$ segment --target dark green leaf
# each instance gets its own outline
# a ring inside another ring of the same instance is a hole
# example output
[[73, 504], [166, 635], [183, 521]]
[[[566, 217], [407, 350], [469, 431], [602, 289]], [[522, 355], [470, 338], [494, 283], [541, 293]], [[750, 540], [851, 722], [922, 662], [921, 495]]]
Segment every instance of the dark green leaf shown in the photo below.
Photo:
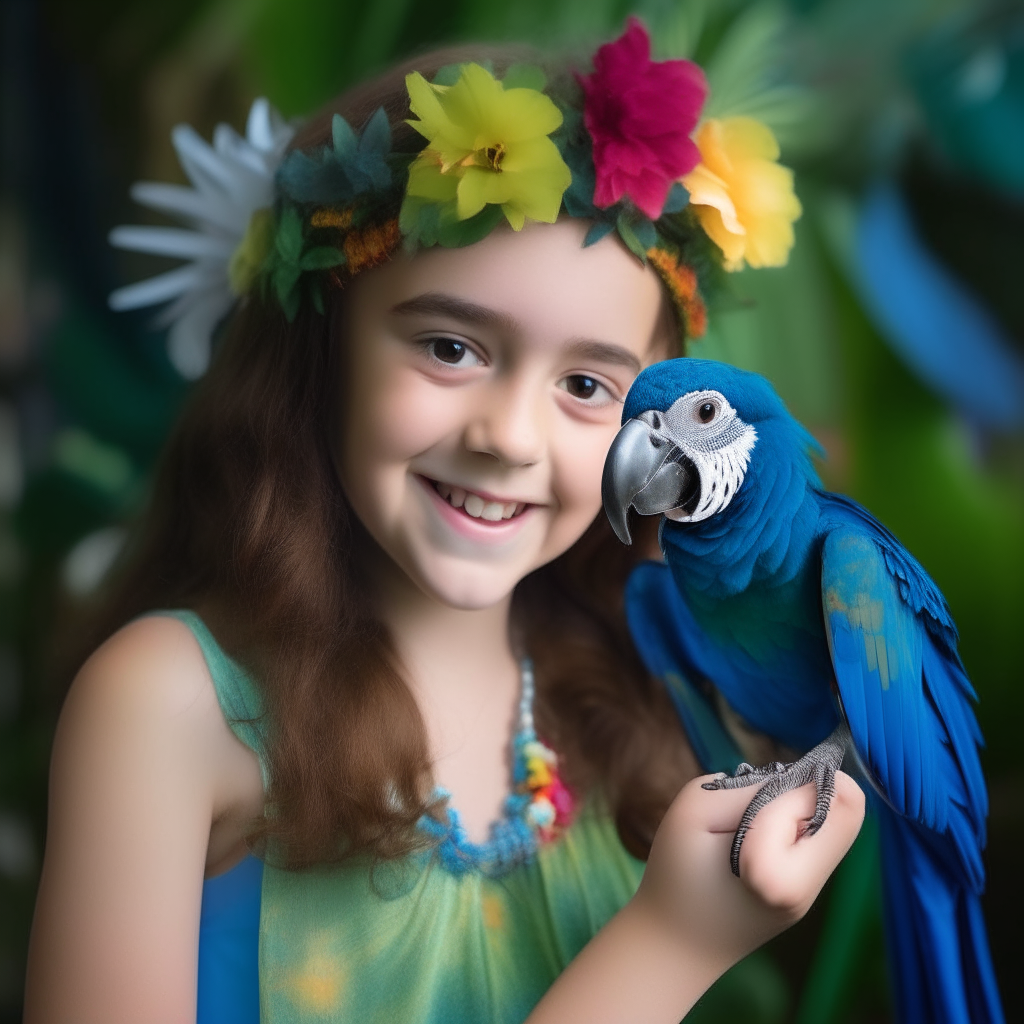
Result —
[[278, 228], [275, 241], [275, 247], [284, 263], [296, 263], [301, 255], [303, 241], [302, 220], [297, 210], [293, 206], [287, 205], [283, 208], [278, 224]]
[[663, 210], [663, 214], [674, 214], [679, 212], [689, 204], [690, 196], [686, 188], [680, 182], [674, 182], [669, 191]]
[[358, 144], [356, 136], [353, 130], [346, 120], [339, 114], [334, 114], [332, 121], [332, 136], [334, 152], [341, 162], [346, 162], [354, 158], [357, 150]]
[[300, 276], [300, 270], [296, 264], [281, 264], [275, 270], [273, 282], [275, 294], [282, 307], [286, 308], [287, 299], [293, 292]]
[[437, 72], [432, 80], [433, 84], [441, 86], [453, 86], [458, 80], [461, 75], [463, 65], [457, 63], [443, 66]]
[[[438, 224], [437, 244], [447, 248], [456, 248], [476, 243], [488, 235], [505, 218], [500, 205], [488, 205], [476, 215], [466, 220], [459, 220], [446, 216], [448, 209], [442, 209]], [[454, 213], [455, 204], [453, 202], [444, 206], [451, 206], [451, 212]]]
[[392, 143], [392, 137], [391, 130], [387, 115], [382, 106], [378, 107], [364, 127], [359, 140], [359, 153], [373, 153], [385, 158], [390, 151]]
[[302, 256], [298, 265], [301, 271], [312, 271], [330, 268], [345, 262], [345, 256], [343, 252], [335, 247], [329, 246], [319, 246], [307, 250]]
[[637, 238], [645, 253], [657, 244], [658, 238], [657, 232], [654, 223], [646, 217], [642, 217], [632, 221], [632, 226]]
[[610, 221], [600, 221], [592, 224], [588, 230], [584, 240], [584, 247], [588, 247], [599, 241], [613, 230], [615, 226], [614, 222]]
[[281, 301], [282, 309], [289, 323], [293, 322], [298, 312], [300, 301], [299, 288], [293, 288]]
[[624, 243], [639, 259], [642, 263], [646, 264], [646, 250], [624, 211], [619, 216], [616, 223], [617, 230]]
[[563, 196], [563, 203], [570, 216], [595, 219], [614, 219], [610, 212], [601, 211], [594, 204], [593, 200], [596, 184], [596, 174], [589, 148], [577, 145], [567, 145], [562, 150], [562, 155], [571, 172], [572, 178], [570, 185]]

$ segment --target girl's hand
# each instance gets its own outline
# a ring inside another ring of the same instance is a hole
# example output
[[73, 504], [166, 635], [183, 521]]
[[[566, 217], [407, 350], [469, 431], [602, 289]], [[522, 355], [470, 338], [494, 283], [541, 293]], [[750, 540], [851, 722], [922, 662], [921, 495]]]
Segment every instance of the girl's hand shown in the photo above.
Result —
[[730, 872], [729, 851], [740, 818], [757, 788], [707, 792], [700, 787], [709, 777], [694, 779], [679, 793], [658, 830], [641, 886], [633, 901], [639, 910], [670, 932], [677, 932], [681, 941], [719, 973], [803, 917], [857, 836], [864, 817], [865, 797], [852, 778], [840, 772], [836, 777], [836, 790], [826, 822], [815, 836], [803, 835], [803, 824], [814, 814], [815, 790], [809, 785], [782, 795], [758, 813], [742, 846], [739, 879]]
[[745, 840], [740, 859], [741, 879], [731, 873], [729, 855], [733, 835], [755, 788], [705, 792], [700, 786], [709, 776], [693, 780], [679, 793], [658, 830], [641, 886], [631, 902], [604, 927], [567, 968], [530, 1015], [527, 1024], [615, 1024], [633, 1022], [676, 1024], [715, 980], [739, 960], [803, 916], [856, 837], [864, 816], [864, 795], [850, 777], [840, 772], [836, 778], [836, 791], [826, 822], [816, 836], [802, 836], [803, 823], [813, 815], [815, 796], [811, 785], [786, 793], [759, 812]]

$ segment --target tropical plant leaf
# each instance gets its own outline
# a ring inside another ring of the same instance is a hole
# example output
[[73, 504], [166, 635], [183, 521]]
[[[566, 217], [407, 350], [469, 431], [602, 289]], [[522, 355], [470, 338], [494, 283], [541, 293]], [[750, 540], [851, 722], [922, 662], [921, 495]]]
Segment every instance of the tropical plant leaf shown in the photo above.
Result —
[[383, 107], [378, 107], [364, 127], [361, 134], [358, 147], [360, 152], [366, 154], [377, 153], [385, 156], [390, 153], [392, 142], [392, 134], [390, 124], [386, 113]]
[[455, 85], [461, 75], [462, 69], [462, 64], [454, 63], [445, 65], [438, 70], [432, 80], [432, 84], [445, 87], [450, 87]]
[[300, 301], [300, 292], [298, 288], [293, 288], [284, 298], [280, 299], [280, 304], [288, 322], [293, 322], [298, 312]]
[[[505, 217], [500, 205], [487, 205], [479, 213], [465, 220], [448, 219], [443, 208], [439, 219], [437, 243], [443, 247], [454, 248], [473, 244], [487, 236]], [[451, 206], [454, 212], [454, 202]]]
[[332, 132], [333, 152], [336, 159], [343, 164], [348, 161], [355, 159], [358, 146], [358, 138], [346, 119], [336, 112], [332, 119]]
[[595, 244], [615, 229], [615, 223], [612, 221], [600, 221], [592, 224], [588, 230], [584, 240], [584, 247], [588, 247]]
[[624, 243], [638, 258], [642, 263], [646, 264], [646, 253], [649, 246], [644, 246], [626, 212], [622, 211], [619, 215], [615, 225]]
[[286, 205], [283, 209], [278, 224], [278, 228], [275, 239], [275, 249], [284, 263], [296, 263], [300, 257], [303, 245], [303, 237], [302, 220], [297, 210], [293, 207]]
[[275, 293], [282, 308], [286, 308], [289, 300], [296, 290], [296, 285], [300, 276], [301, 272], [296, 264], [279, 264], [275, 270], [273, 277], [273, 284]]
[[342, 251], [332, 246], [319, 246], [308, 249], [299, 260], [298, 266], [301, 271], [313, 271], [327, 269], [344, 263], [346, 258]]
[[690, 199], [690, 195], [687, 189], [679, 182], [674, 182], [670, 189], [662, 212], [663, 216], [667, 214], [673, 214], [681, 212], [689, 203]]

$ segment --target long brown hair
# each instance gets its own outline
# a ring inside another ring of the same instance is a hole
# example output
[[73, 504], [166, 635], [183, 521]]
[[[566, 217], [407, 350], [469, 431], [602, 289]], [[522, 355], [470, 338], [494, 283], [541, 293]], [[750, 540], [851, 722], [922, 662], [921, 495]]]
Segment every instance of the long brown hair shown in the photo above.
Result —
[[[370, 615], [358, 569], [360, 548], [373, 543], [347, 504], [328, 448], [328, 424], [340, 422], [338, 339], [332, 325], [341, 323], [345, 291], [334, 291], [325, 316], [305, 307], [290, 325], [276, 306], [251, 296], [227, 325], [223, 343], [169, 440], [146, 514], [102, 619], [108, 632], [148, 609], [191, 606], [200, 612], [225, 649], [252, 672], [263, 696], [270, 774], [269, 809], [253, 838], [272, 847], [285, 865], [298, 868], [366, 852], [386, 859], [404, 854], [417, 844], [416, 820], [426, 811], [430, 762], [425, 731], [415, 700], [399, 671], [387, 630]], [[622, 607], [624, 581], [643, 544], [624, 549], [600, 515], [573, 549], [520, 583], [512, 609], [537, 670], [537, 726], [564, 757], [570, 783], [607, 801], [627, 849], [644, 857], [668, 803], [696, 768], [666, 694], [646, 673], [630, 641]], [[309, 149], [327, 140], [334, 111], [359, 126], [382, 104], [395, 128], [396, 149], [410, 136], [404, 74], [413, 67], [427, 75], [459, 60], [489, 58], [498, 69], [523, 56], [520, 50], [483, 50], [478, 47], [433, 53], [343, 95], [304, 125], [293, 145]]]

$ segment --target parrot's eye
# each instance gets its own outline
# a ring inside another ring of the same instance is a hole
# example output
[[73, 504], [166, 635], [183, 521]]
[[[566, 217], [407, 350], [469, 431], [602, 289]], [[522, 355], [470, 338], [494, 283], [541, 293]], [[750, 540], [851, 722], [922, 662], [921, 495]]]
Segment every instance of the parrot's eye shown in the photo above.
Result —
[[715, 404], [711, 402], [705, 402], [698, 408], [698, 417], [702, 423], [709, 423], [714, 419], [717, 413], [717, 408]]

